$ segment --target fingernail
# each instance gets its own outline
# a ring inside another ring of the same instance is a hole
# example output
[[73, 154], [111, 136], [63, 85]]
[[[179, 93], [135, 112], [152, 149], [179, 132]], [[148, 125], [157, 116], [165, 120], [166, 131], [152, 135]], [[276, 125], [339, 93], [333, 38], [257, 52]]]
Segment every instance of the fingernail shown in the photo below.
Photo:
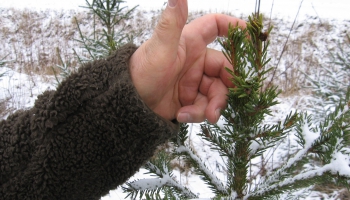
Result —
[[178, 0], [168, 0], [168, 5], [171, 7], [175, 7], [177, 3]]
[[187, 113], [179, 113], [177, 119], [177, 121], [184, 123], [187, 122], [191, 122], [192, 120], [191, 116]]

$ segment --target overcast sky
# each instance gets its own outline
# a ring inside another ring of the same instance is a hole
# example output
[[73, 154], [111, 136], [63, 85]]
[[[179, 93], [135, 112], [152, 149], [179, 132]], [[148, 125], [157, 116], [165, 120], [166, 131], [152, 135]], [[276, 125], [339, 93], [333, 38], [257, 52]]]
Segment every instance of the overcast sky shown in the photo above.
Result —
[[[300, 12], [300, 17], [305, 17], [306, 15], [317, 16], [323, 18], [350, 19], [350, 0], [303, 0], [302, 6]], [[242, 13], [249, 14], [254, 11], [255, 5], [255, 0], [188, 0], [189, 8], [191, 10], [209, 10], [213, 12], [230, 11], [238, 15]], [[77, 9], [79, 5], [85, 5], [85, 0], [59, 0], [55, 1], [51, 0], [0, 0], [0, 7], [32, 8], [41, 9], [51, 8], [60, 9]], [[294, 18], [298, 10], [300, 4], [302, 0], [261, 0], [261, 11], [266, 14], [270, 15], [272, 7], [272, 15], [275, 16]], [[140, 5], [139, 9], [154, 9], [156, 10], [162, 8], [167, 1], [165, 0], [126, 0], [129, 6]]]

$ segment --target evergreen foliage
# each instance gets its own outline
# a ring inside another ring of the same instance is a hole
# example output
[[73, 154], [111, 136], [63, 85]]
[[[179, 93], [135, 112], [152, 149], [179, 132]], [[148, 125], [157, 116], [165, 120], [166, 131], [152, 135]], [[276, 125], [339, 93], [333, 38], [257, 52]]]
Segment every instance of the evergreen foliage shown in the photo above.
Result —
[[350, 49], [350, 36], [347, 34], [343, 40], [338, 42], [336, 47], [332, 49], [329, 49], [329, 53], [331, 60], [328, 61], [327, 65], [322, 65], [320, 70], [319, 68], [317, 72], [312, 72], [312, 74], [305, 74], [308, 80], [307, 84], [307, 88], [310, 88], [318, 98], [314, 98], [309, 100], [309, 104], [313, 105], [312, 111], [316, 117], [319, 121], [324, 119], [324, 116], [326, 116], [333, 111], [335, 107], [341, 100], [345, 98], [346, 93], [350, 85], [350, 52], [347, 50]]
[[[127, 197], [129, 196], [133, 199], [137, 198], [138, 195], [140, 199], [145, 195], [146, 199], [181, 199], [192, 198], [196, 198], [197, 196], [185, 187], [180, 184], [174, 180], [174, 177], [170, 162], [175, 157], [170, 157], [170, 155], [163, 151], [160, 151], [155, 158], [146, 163], [144, 167], [146, 169], [152, 174], [153, 174], [158, 178], [143, 180], [138, 180], [131, 182], [127, 183], [125, 187], [123, 187], [124, 192], [129, 193]], [[160, 196], [164, 193], [164, 197]]]
[[[87, 6], [83, 7], [87, 9], [94, 15], [94, 30], [90, 36], [85, 36], [82, 32], [77, 19], [75, 17], [75, 21], [77, 25], [80, 36], [80, 39], [77, 40], [87, 52], [90, 58], [79, 56], [79, 60], [84, 62], [93, 60], [105, 57], [109, 55], [114, 51], [124, 44], [131, 40], [132, 40], [132, 36], [128, 35], [125, 31], [125, 26], [121, 25], [123, 21], [129, 19], [137, 6], [134, 7], [126, 11], [127, 7], [123, 7], [122, 4], [126, 2], [121, 0], [93, 0], [90, 4], [89, 0], [86, 1]], [[102, 27], [102, 32], [96, 31], [96, 23], [100, 23]]]
[[[265, 75], [272, 69], [267, 67], [269, 60], [267, 53], [269, 42], [268, 38], [271, 28], [264, 30], [262, 16], [253, 14], [249, 19], [246, 30], [236, 26], [229, 25], [228, 37], [219, 41], [223, 48], [223, 53], [234, 68], [226, 70], [232, 75], [231, 80], [235, 87], [229, 88], [228, 99], [228, 107], [222, 112], [223, 120], [223, 125], [205, 123], [201, 125], [201, 132], [197, 135], [210, 143], [212, 151], [217, 151], [225, 162], [226, 180], [219, 179], [215, 174], [196, 153], [195, 149], [188, 144], [188, 125], [183, 124], [177, 138], [172, 139], [174, 150], [168, 157], [162, 152], [144, 166], [148, 171], [157, 177], [158, 184], [152, 185], [154, 179], [144, 179], [125, 184], [124, 190], [133, 198], [159, 199], [162, 193], [165, 199], [191, 199], [196, 198], [187, 188], [178, 186], [176, 179], [172, 174], [171, 162], [174, 158], [183, 160], [195, 169], [195, 171], [209, 187], [215, 196], [213, 199], [277, 199], [286, 193], [291, 197], [294, 191], [302, 189], [309, 190], [315, 184], [330, 181], [344, 187], [349, 187], [350, 179], [350, 170], [349, 161], [350, 127], [349, 122], [350, 90], [346, 91], [344, 96], [336, 103], [332, 111], [327, 113], [325, 118], [316, 123], [312, 116], [306, 113], [292, 112], [275, 124], [266, 123], [266, 116], [272, 115], [271, 107], [277, 104], [276, 98], [279, 93], [276, 87], [264, 86]], [[289, 140], [293, 140], [295, 144], [285, 162], [269, 166], [264, 162], [266, 172], [253, 175], [251, 168], [254, 161], [259, 160], [263, 163], [264, 153]], [[169, 190], [174, 191], [175, 196], [170, 196]]]
[[69, 76], [75, 69], [72, 65], [70, 61], [64, 61], [61, 55], [60, 50], [57, 46], [56, 50], [57, 56], [61, 64], [60, 65], [56, 65], [56, 69], [60, 72], [59, 75], [59, 77], [55, 69], [55, 67], [52, 67], [57, 84], [61, 83], [60, 82], [60, 78], [65, 78]]
[[[137, 6], [127, 10], [127, 6], [123, 6], [121, 5], [127, 1], [117, 0], [93, 0], [90, 4], [90, 0], [85, 0], [87, 5], [82, 8], [86, 8], [93, 17], [93, 32], [89, 35], [84, 35], [76, 17], [74, 18], [80, 38], [75, 40], [80, 44], [80, 46], [83, 50], [83, 55], [78, 55], [77, 51], [74, 48], [73, 50], [78, 59], [81, 64], [109, 56], [114, 51], [123, 45], [133, 40], [133, 36], [127, 33], [126, 34], [124, 21], [130, 19]], [[63, 60], [60, 54], [60, 51], [57, 47], [57, 55], [61, 64], [56, 66], [56, 68], [60, 73], [60, 77], [66, 78], [76, 68], [68, 61]], [[54, 68], [53, 69], [57, 83], [60, 83], [59, 78]], [[98, 27], [102, 27], [102, 30], [99, 30]]]

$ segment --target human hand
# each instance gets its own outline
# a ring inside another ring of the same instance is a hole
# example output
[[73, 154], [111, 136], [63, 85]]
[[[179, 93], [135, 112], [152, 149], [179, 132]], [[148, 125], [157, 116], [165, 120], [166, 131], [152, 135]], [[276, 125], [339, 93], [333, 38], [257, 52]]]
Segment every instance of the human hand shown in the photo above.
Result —
[[226, 98], [227, 100], [228, 87], [232, 87], [232, 83], [229, 79], [230, 75], [225, 69], [225, 67], [232, 67], [221, 51], [210, 49], [206, 47], [219, 36], [226, 36], [228, 31], [228, 26], [230, 22], [233, 26], [237, 24], [242, 27], [246, 26], [244, 21], [230, 16], [219, 14], [212, 14], [201, 17], [186, 25], [188, 13], [187, 0], [169, 0], [167, 7], [163, 12], [151, 38], [141, 45], [132, 56], [130, 60], [130, 70], [133, 82], [138, 92], [147, 105], [156, 113], [168, 120], [172, 120], [176, 118], [179, 122], [203, 122], [206, 118], [209, 122], [214, 123], [219, 119], [221, 109], [224, 109], [227, 105]]

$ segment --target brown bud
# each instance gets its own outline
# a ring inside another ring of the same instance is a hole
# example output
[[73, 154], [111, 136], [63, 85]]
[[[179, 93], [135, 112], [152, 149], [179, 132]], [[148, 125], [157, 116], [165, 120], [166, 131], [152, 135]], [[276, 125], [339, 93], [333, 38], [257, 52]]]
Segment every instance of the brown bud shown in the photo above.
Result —
[[266, 41], [268, 37], [268, 33], [266, 32], [262, 33], [260, 33], [259, 38], [261, 41]]

